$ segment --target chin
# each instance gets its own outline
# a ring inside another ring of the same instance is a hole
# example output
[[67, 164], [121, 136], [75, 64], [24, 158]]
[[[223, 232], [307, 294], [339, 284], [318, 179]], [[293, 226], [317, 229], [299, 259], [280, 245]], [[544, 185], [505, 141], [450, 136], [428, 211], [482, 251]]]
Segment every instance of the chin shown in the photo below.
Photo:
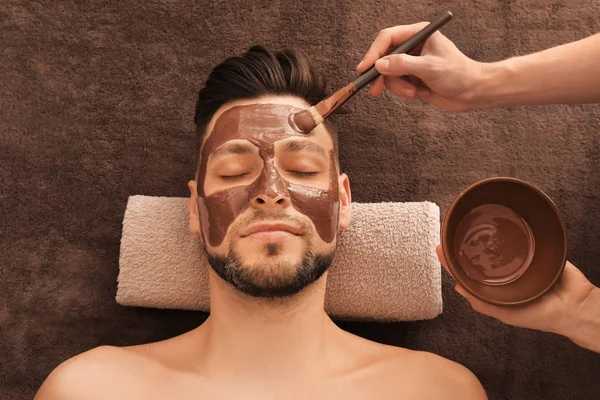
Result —
[[283, 262], [295, 264], [301, 261], [304, 253], [308, 247], [308, 244], [298, 238], [295, 238], [282, 241], [278, 240], [273, 241], [269, 240], [240, 240], [232, 247], [233, 251], [240, 256], [240, 261], [245, 265], [255, 265], [265, 263], [278, 263]]
[[232, 247], [229, 255], [225, 257], [216, 256], [207, 253], [209, 262], [213, 270], [224, 280], [241, 292], [254, 297], [269, 298], [281, 298], [295, 295], [320, 278], [329, 267], [333, 259], [334, 252], [319, 254], [312, 253], [307, 245], [290, 247], [285, 243], [264, 242], [259, 246], [246, 247], [240, 242]]

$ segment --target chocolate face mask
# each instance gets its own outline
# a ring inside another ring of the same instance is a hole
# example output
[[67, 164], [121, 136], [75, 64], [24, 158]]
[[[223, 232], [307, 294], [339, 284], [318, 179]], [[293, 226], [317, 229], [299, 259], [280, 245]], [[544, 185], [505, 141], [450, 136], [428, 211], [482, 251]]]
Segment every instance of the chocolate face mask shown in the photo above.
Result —
[[[292, 130], [288, 122], [289, 115], [300, 110], [293, 106], [273, 104], [257, 104], [233, 107], [219, 116], [211, 133], [203, 146], [198, 174], [198, 207], [205, 238], [215, 247], [222, 243], [228, 228], [233, 221], [250, 206], [251, 200], [260, 195], [275, 198], [279, 195], [290, 198], [293, 208], [311, 219], [320, 237], [328, 243], [332, 242], [337, 231], [339, 206], [339, 191], [333, 150], [329, 155], [330, 171], [330, 182], [328, 191], [317, 188], [291, 183], [282, 178], [275, 166], [274, 159], [274, 149], [276, 141], [295, 136], [304, 138], [308, 135]], [[235, 139], [245, 139], [258, 147], [263, 166], [261, 173], [255, 181], [248, 185], [232, 187], [206, 196], [204, 189], [208, 161], [211, 153], [226, 142]]]

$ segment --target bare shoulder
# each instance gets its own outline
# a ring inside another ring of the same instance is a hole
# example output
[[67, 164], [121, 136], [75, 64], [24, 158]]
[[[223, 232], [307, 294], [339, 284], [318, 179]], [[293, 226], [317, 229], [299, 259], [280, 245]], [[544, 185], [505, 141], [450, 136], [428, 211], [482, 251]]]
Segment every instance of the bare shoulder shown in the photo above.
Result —
[[420, 390], [425, 390], [433, 398], [446, 398], [470, 400], [486, 400], [487, 396], [479, 380], [469, 369], [458, 363], [432, 353], [402, 349], [404, 351], [390, 351], [389, 359], [386, 363], [387, 372], [391, 375], [400, 371], [413, 382], [421, 382], [425, 386]]
[[357, 356], [360, 361], [360, 375], [364, 378], [365, 386], [378, 391], [378, 398], [420, 398], [443, 399], [484, 400], [488, 398], [477, 377], [467, 368], [455, 362], [432, 353], [385, 345], [347, 334], [346, 339], [346, 350]]
[[135, 383], [136, 376], [139, 377], [140, 373], [147, 373], [150, 366], [139, 354], [126, 348], [107, 346], [101, 346], [75, 356], [56, 367], [46, 379], [38, 391], [35, 400], [56, 400], [108, 398], [118, 391], [119, 395], [125, 395], [128, 391], [128, 387]]

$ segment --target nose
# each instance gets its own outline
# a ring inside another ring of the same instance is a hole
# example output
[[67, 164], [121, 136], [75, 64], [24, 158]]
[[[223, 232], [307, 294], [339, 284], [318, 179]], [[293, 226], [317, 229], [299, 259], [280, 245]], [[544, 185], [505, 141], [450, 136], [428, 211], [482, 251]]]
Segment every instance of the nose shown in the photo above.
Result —
[[256, 209], [271, 209], [275, 208], [284, 209], [291, 205], [291, 201], [288, 196], [282, 195], [284, 194], [279, 194], [274, 197], [267, 194], [261, 194], [254, 197], [251, 201], [251, 206]]
[[291, 205], [291, 200], [285, 184], [271, 160], [266, 160], [263, 170], [260, 177], [253, 186], [253, 190], [250, 192], [251, 206], [256, 209], [275, 209], [273, 208], [283, 209]]

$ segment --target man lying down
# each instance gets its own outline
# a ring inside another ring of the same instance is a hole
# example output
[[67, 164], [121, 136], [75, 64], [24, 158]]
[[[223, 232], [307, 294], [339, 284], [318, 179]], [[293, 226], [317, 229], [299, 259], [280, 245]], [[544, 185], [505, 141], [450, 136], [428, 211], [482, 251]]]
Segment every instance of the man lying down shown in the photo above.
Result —
[[288, 122], [289, 115], [315, 104], [324, 98], [324, 84], [305, 56], [291, 49], [275, 53], [260, 47], [254, 47], [240, 57], [228, 59], [214, 69], [199, 94], [195, 119], [200, 139], [195, 179], [189, 182], [189, 226], [192, 233], [200, 236], [210, 262], [210, 316], [200, 327], [166, 341], [122, 348], [103, 345], [64, 362], [51, 373], [37, 393], [37, 400], [128, 399], [485, 399], [486, 395], [477, 378], [466, 368], [433, 354], [378, 344], [353, 335], [338, 328], [324, 311], [327, 270], [334, 256], [338, 230], [348, 228], [351, 215], [351, 195], [348, 177], [339, 171], [336, 133], [328, 123], [320, 125], [307, 135], [293, 131]]

